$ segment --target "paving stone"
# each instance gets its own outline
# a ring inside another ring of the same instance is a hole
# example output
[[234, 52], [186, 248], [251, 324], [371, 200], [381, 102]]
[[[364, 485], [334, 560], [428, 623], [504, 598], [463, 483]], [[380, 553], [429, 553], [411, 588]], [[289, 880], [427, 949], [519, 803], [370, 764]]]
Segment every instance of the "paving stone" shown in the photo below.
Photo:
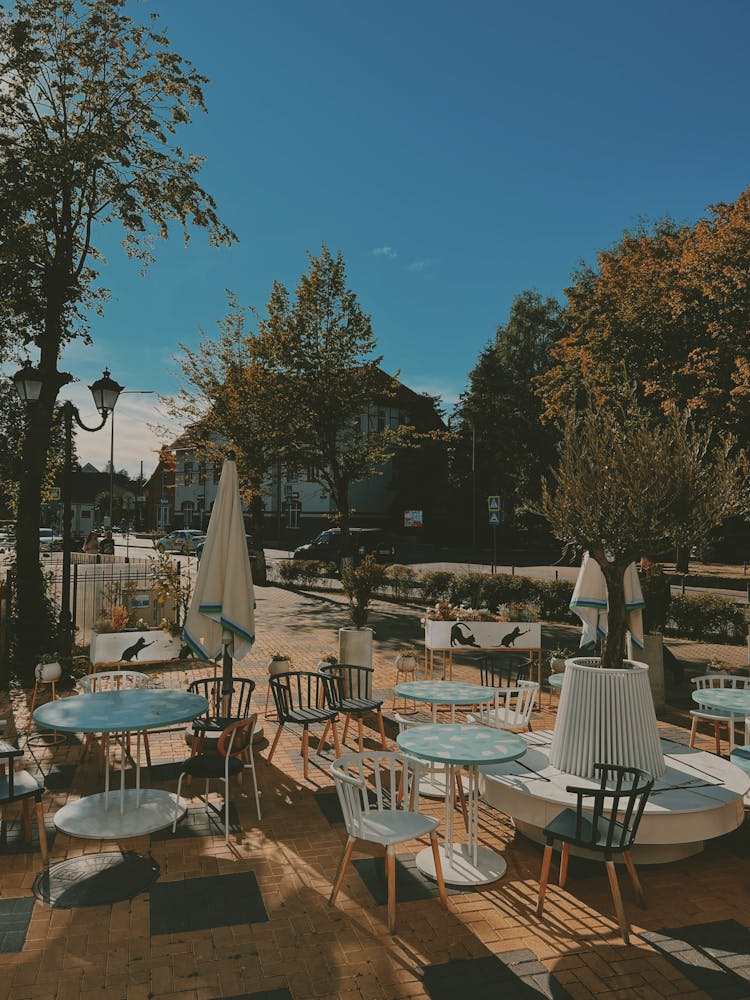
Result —
[[35, 902], [34, 896], [14, 899], [0, 899], [0, 953], [8, 954], [22, 951], [24, 946]]
[[223, 927], [239, 924], [266, 922], [269, 918], [253, 871], [204, 878], [191, 878], [175, 881], [157, 883], [150, 891], [150, 930], [151, 936]]
[[[716, 1000], [742, 1000], [750, 995], [750, 987], [746, 976], [740, 974], [726, 959], [742, 958], [742, 966], [750, 966], [750, 931], [734, 919], [665, 929], [656, 934], [644, 933], [643, 937], [663, 954], [690, 982]], [[684, 948], [669, 948], [669, 944], [675, 941], [685, 944]]]

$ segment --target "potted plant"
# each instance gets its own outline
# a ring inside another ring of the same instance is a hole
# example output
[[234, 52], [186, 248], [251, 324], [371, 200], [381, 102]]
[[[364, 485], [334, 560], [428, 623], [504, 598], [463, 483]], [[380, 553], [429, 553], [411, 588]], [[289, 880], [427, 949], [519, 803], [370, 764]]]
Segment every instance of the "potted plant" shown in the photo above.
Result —
[[360, 666], [372, 667], [372, 648], [373, 630], [367, 626], [371, 601], [376, 591], [384, 586], [386, 579], [384, 567], [380, 566], [373, 554], [366, 554], [358, 564], [345, 566], [341, 574], [343, 588], [349, 599], [349, 612], [354, 628], [343, 628], [339, 630], [339, 662]]
[[337, 665], [339, 661], [337, 656], [333, 654], [322, 654], [317, 664], [317, 669], [320, 669], [322, 667], [327, 667], [331, 665]]
[[543, 486], [540, 510], [561, 542], [588, 553], [598, 563], [606, 584], [608, 624], [600, 659], [589, 657], [569, 660], [550, 755], [551, 763], [564, 771], [590, 777], [595, 760], [639, 766], [658, 776], [664, 769], [646, 664], [625, 660], [625, 636], [628, 623], [625, 590], [625, 572], [637, 559], [702, 537], [731, 514], [741, 511], [748, 477], [748, 461], [732, 439], [694, 428], [689, 420], [675, 409], [656, 421], [629, 396], [622, 402], [600, 407], [590, 402], [581, 412], [567, 411], [559, 422], [558, 466]]
[[560, 673], [564, 671], [566, 660], [572, 655], [570, 650], [564, 647], [557, 647], [550, 651], [548, 655], [549, 670], [550, 674]]
[[35, 670], [35, 679], [40, 682], [49, 683], [58, 681], [62, 675], [62, 666], [60, 662], [60, 654], [55, 652], [39, 654], [38, 661]]

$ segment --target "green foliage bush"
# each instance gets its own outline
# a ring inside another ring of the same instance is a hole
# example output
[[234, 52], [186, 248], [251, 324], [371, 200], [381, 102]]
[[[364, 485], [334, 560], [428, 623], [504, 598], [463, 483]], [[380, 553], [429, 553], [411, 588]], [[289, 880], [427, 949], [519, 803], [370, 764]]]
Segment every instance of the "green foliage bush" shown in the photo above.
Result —
[[443, 571], [435, 570], [433, 571], [427, 571], [421, 574], [420, 581], [422, 596], [426, 603], [431, 605], [436, 603], [440, 600], [445, 600], [449, 598], [453, 585], [454, 574], [448, 571]]
[[350, 609], [350, 616], [355, 627], [360, 628], [367, 624], [370, 601], [376, 592], [384, 587], [386, 580], [385, 568], [378, 563], [372, 554], [367, 554], [358, 565], [345, 567], [342, 571], [342, 581], [343, 587], [349, 598]]
[[456, 574], [453, 578], [449, 600], [455, 605], [464, 605], [474, 608], [479, 608], [482, 603], [482, 594], [483, 582], [486, 578], [486, 574], [478, 573]]
[[639, 573], [640, 582], [645, 603], [644, 616], [644, 627], [647, 631], [656, 630], [663, 632], [666, 626], [671, 600], [671, 589], [668, 577], [665, 574], [661, 565], [656, 563], [650, 565]]
[[573, 584], [564, 580], [554, 581], [535, 581], [536, 594], [535, 600], [541, 620], [578, 623], [579, 619], [570, 610], [569, 605], [574, 589]]
[[300, 578], [301, 572], [301, 560], [279, 560], [276, 565], [276, 571], [282, 583], [289, 586], [294, 586]]
[[399, 564], [393, 564], [386, 569], [385, 575], [394, 597], [397, 600], [404, 600], [408, 598], [417, 583], [417, 573], [409, 567]]
[[673, 596], [667, 619], [674, 627], [678, 635], [699, 641], [718, 636], [724, 636], [730, 638], [743, 638], [747, 631], [744, 607], [726, 598], [713, 594], [697, 594]]
[[510, 604], [514, 602], [530, 602], [536, 599], [536, 582], [528, 577], [505, 574], [483, 575], [481, 599], [483, 604], [491, 610], [495, 611], [501, 606]]

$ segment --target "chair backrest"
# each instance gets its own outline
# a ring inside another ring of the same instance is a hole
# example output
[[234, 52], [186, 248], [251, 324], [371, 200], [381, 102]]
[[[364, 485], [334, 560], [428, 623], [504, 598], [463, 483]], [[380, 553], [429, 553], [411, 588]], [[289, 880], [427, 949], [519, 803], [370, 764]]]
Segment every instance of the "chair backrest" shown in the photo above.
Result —
[[251, 745], [258, 718], [257, 712], [244, 719], [238, 720], [224, 729], [219, 738], [217, 746], [218, 752], [224, 756], [239, 756]]
[[737, 676], [733, 674], [717, 673], [712, 673], [691, 678], [692, 683], [696, 686], [696, 689], [714, 688], [745, 689], [750, 687], [750, 677], [741, 676]]
[[322, 705], [325, 694], [324, 679], [322, 675], [313, 671], [293, 671], [269, 677], [269, 682], [279, 721], [285, 721], [291, 711], [308, 709], [317, 709]]
[[[371, 752], [345, 754], [331, 765], [331, 773], [334, 779], [348, 833], [353, 837], [362, 838], [362, 819], [373, 811], [394, 813], [400, 810], [409, 811], [404, 804], [412, 801], [412, 789], [419, 766], [417, 762], [401, 753], [385, 751], [369, 751]], [[402, 795], [398, 794], [403, 779]]]
[[374, 672], [373, 668], [363, 666], [347, 664], [327, 664], [319, 667], [318, 672], [325, 678], [325, 689], [329, 704], [333, 707], [345, 698], [372, 699], [372, 680]]
[[256, 685], [255, 681], [248, 678], [232, 677], [232, 693], [228, 697], [228, 711], [225, 715], [222, 710], [222, 696], [223, 680], [221, 676], [207, 678], [203, 678], [192, 681], [186, 691], [203, 696], [208, 701], [208, 707], [201, 717], [217, 716], [222, 718], [243, 720], [249, 717], [251, 704], [251, 697]]
[[515, 686], [522, 680], [527, 680], [531, 665], [530, 657], [519, 653], [501, 653], [494, 656], [484, 655], [477, 657], [480, 673], [480, 683], [484, 686], [492, 687]]
[[[568, 786], [566, 790], [577, 795], [575, 843], [590, 850], [603, 853], [628, 851], [633, 844], [644, 809], [655, 780], [649, 773], [637, 768], [596, 762], [593, 773], [600, 773], [600, 788], [596, 789]], [[603, 820], [607, 834], [603, 843], [600, 834]]]
[[89, 674], [78, 679], [78, 683], [83, 693], [99, 693], [107, 691], [149, 688], [152, 683], [152, 678], [145, 673], [129, 670], [116, 670], [114, 671], [102, 671]]
[[497, 715], [494, 705], [486, 703], [480, 705], [480, 721], [485, 724], [517, 727], [526, 728], [532, 715], [536, 695], [539, 689], [539, 683], [530, 681], [521, 681], [515, 686], [499, 688], [496, 698], [497, 702]]

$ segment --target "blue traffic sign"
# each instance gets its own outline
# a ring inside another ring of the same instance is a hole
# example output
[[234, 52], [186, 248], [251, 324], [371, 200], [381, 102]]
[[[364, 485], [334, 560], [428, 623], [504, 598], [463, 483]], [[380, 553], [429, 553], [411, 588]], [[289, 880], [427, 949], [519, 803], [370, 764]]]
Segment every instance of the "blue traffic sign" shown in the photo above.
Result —
[[500, 512], [492, 509], [489, 513], [489, 525], [495, 527], [500, 524]]
[[488, 496], [487, 500], [488, 504], [488, 511], [500, 511], [500, 496], [496, 495]]

